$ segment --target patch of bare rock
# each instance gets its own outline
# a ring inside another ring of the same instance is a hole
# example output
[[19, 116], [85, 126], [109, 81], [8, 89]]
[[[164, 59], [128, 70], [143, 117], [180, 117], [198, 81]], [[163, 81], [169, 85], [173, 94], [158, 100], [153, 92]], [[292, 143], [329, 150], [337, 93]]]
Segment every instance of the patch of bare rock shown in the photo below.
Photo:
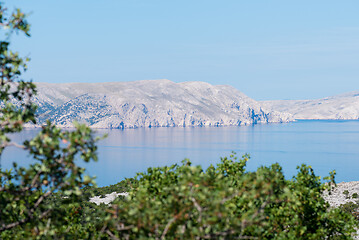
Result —
[[89, 199], [89, 201], [96, 204], [96, 205], [100, 205], [102, 203], [107, 205], [108, 204], [112, 202], [119, 196], [126, 196], [129, 194], [125, 192], [121, 193], [111, 192], [113, 193], [107, 194], [106, 193], [105, 197], [97, 196], [95, 196]]
[[353, 181], [351, 182], [344, 182], [338, 183], [336, 187], [332, 190], [330, 195], [329, 196], [329, 192], [325, 192], [323, 196], [325, 200], [329, 203], [331, 207], [338, 207], [342, 204], [349, 203], [347, 202], [352, 202], [354, 203], [359, 200], [359, 197], [357, 199], [356, 196], [357, 195], [359, 196], [359, 181]]

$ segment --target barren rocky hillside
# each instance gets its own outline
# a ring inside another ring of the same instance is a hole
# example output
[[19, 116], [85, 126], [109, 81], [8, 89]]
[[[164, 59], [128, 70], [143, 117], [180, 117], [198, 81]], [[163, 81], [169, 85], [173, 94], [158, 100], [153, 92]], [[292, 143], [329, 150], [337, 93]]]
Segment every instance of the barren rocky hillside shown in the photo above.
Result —
[[48, 119], [63, 127], [71, 127], [74, 120], [86, 123], [94, 128], [126, 128], [149, 127], [194, 126], [217, 126], [242, 125], [262, 123], [287, 122], [293, 120], [290, 114], [268, 110], [259, 103], [232, 87], [223, 85], [214, 86], [204, 82], [191, 82], [175, 83], [168, 80], [144, 80], [146, 81], [102, 83], [69, 83], [59, 84], [37, 83], [39, 93], [35, 100], [39, 107], [38, 124], [42, 124]]

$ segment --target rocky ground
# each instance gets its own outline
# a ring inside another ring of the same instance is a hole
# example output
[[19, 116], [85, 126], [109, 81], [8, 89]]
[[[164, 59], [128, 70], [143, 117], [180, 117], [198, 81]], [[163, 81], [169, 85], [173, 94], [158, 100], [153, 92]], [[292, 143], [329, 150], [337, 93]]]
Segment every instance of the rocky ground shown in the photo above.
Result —
[[[325, 192], [323, 196], [325, 200], [329, 203], [331, 207], [338, 207], [342, 204], [344, 204], [350, 202], [356, 203], [359, 199], [359, 181], [354, 181], [350, 182], [344, 182], [338, 183], [336, 187], [332, 190], [330, 195], [329, 196], [329, 192]], [[358, 229], [356, 234], [353, 239], [359, 239], [359, 229]]]
[[[351, 182], [344, 182], [338, 183], [336, 187], [332, 190], [330, 196], [328, 192], [325, 192], [323, 196], [326, 201], [333, 207], [337, 207], [343, 204], [350, 202], [354, 202], [359, 201], [359, 181], [355, 181]], [[358, 195], [356, 198], [356, 194]]]
[[119, 193], [113, 192], [109, 194], [104, 195], [106, 196], [105, 197], [97, 196], [90, 198], [89, 201], [96, 204], [96, 205], [100, 205], [101, 203], [108, 204], [115, 200], [118, 196], [126, 196], [129, 194], [125, 192], [123, 193]]

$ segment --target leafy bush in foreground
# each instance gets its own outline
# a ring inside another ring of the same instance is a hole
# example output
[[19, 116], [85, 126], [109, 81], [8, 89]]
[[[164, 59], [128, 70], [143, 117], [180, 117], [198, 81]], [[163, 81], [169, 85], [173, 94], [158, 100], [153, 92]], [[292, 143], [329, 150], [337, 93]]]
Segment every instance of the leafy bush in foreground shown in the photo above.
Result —
[[[39, 222], [39, 229], [46, 222], [52, 222], [48, 232], [32, 233], [25, 232], [22, 226], [3, 233], [3, 239], [35, 237], [61, 239], [246, 239], [351, 239], [351, 234], [357, 224], [349, 209], [331, 209], [321, 196], [324, 190], [331, 186], [322, 184], [311, 168], [304, 165], [300, 167], [297, 175], [291, 180], [285, 180], [280, 165], [275, 164], [270, 167], [260, 167], [254, 172], [245, 171], [247, 156], [239, 160], [234, 156], [223, 158], [216, 167], [211, 166], [205, 171], [199, 166], [193, 166], [187, 160], [181, 165], [174, 165], [170, 167], [149, 168], [146, 173], [139, 173], [135, 179], [127, 179], [117, 184], [102, 188], [85, 187], [76, 201], [59, 192], [53, 194], [44, 202], [52, 207], [53, 214], [48, 216]], [[88, 202], [89, 196], [102, 195], [115, 191], [120, 192], [125, 190], [131, 194], [128, 198], [120, 198], [110, 206], [102, 204], [98, 206]]]
[[146, 173], [141, 173], [137, 175], [138, 182], [134, 182], [129, 198], [125, 201], [119, 201], [111, 206], [110, 214], [102, 231], [114, 239], [258, 239], [350, 239], [356, 223], [351, 215], [337, 209], [329, 209], [329, 205], [322, 199], [322, 193], [329, 185], [322, 184], [309, 166], [302, 165], [299, 169], [298, 174], [291, 180], [285, 180], [280, 166], [276, 163], [270, 167], [260, 167], [254, 172], [246, 172], [245, 168], [248, 157], [238, 160], [232, 154], [231, 158], [223, 158], [218, 167], [211, 166], [205, 171], [199, 166], [192, 166], [189, 161], [184, 161], [182, 165], [174, 165], [170, 167], [149, 168]]
[[[80, 208], [80, 197], [82, 193], [81, 189], [93, 183], [91, 177], [84, 175], [84, 168], [78, 167], [76, 159], [80, 158], [86, 162], [97, 160], [97, 147], [95, 142], [99, 139], [94, 138], [92, 130], [84, 125], [77, 124], [73, 131], [64, 131], [48, 122], [34, 138], [20, 143], [12, 141], [9, 135], [15, 133], [20, 133], [26, 123], [36, 123], [35, 114], [37, 107], [32, 101], [33, 97], [36, 93], [36, 88], [34, 84], [21, 78], [22, 73], [27, 69], [28, 58], [22, 58], [19, 53], [10, 49], [10, 36], [14, 33], [23, 33], [30, 37], [30, 26], [26, 19], [26, 14], [17, 9], [10, 13], [1, 1], [0, 3], [0, 28], [1, 32], [0, 51], [0, 156], [7, 147], [16, 147], [21, 151], [25, 151], [34, 159], [34, 163], [25, 168], [14, 163], [12, 170], [2, 169], [0, 164], [0, 239], [57, 238], [61, 237], [68, 238], [74, 232], [78, 235], [76, 228], [88, 230], [92, 225], [88, 225], [87, 229], [75, 224], [77, 219], [72, 217]], [[55, 192], [67, 196], [60, 202], [50, 202]]]

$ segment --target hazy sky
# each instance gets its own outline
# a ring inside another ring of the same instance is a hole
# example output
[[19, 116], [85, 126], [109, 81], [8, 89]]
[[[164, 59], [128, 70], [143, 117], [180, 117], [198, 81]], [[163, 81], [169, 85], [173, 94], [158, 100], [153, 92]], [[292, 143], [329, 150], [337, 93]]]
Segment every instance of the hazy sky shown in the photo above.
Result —
[[31, 38], [27, 39], [21, 36], [12, 36], [13, 48], [32, 58], [26, 77], [38, 82], [89, 82], [128, 81], [150, 79], [169, 79], [176, 82], [189, 81], [204, 81], [213, 84], [229, 84], [255, 99], [294, 99], [317, 98], [352, 91], [359, 90], [359, 1], [355, 0], [340, 1], [336, 0], [266, 1], [252, 0], [120, 0], [9, 0], [4, 2], [11, 10], [15, 5], [32, 14], [29, 19], [32, 25]]

